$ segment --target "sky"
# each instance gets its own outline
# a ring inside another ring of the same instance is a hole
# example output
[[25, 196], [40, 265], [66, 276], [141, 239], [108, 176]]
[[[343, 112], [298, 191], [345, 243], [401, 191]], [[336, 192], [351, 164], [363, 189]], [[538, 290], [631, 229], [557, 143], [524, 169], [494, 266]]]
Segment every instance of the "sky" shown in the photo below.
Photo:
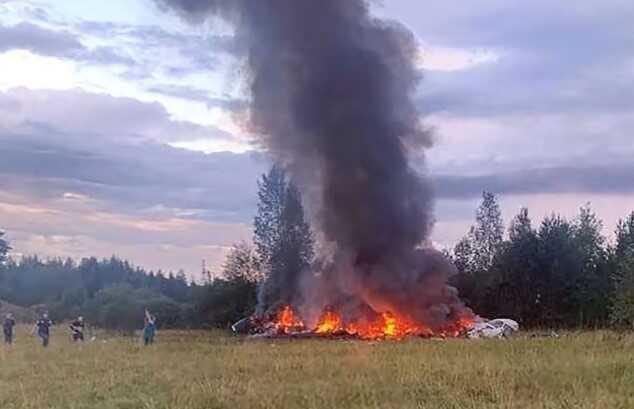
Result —
[[[270, 164], [267, 156], [240, 126], [248, 99], [241, 61], [242, 51], [233, 40], [231, 27], [219, 20], [191, 26], [158, 8], [152, 0], [0, 0], [0, 230], [6, 231], [15, 256], [30, 254], [70, 257], [119, 255], [149, 269], [182, 270], [196, 278], [203, 259], [216, 271], [233, 242], [251, 239], [251, 224], [256, 208], [256, 179]], [[467, 232], [483, 189], [498, 194], [506, 223], [525, 205], [536, 223], [554, 212], [572, 218], [588, 202], [604, 221], [607, 236], [618, 220], [634, 210], [634, 35], [634, 3], [630, 0], [581, 0], [574, 2], [488, 0], [482, 2], [428, 2], [409, 0], [373, 1], [372, 12], [378, 17], [396, 20], [411, 29], [421, 45], [417, 63], [423, 78], [415, 96], [423, 122], [434, 131], [435, 145], [427, 151], [426, 162], [413, 165], [433, 178], [436, 194], [434, 244], [449, 248]]]

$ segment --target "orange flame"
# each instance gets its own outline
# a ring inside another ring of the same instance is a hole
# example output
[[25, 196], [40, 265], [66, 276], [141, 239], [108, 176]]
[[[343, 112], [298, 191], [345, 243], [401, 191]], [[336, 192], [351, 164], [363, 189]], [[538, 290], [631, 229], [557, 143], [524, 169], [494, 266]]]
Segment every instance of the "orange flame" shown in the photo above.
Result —
[[280, 333], [288, 334], [295, 331], [300, 331], [304, 329], [304, 325], [303, 321], [296, 316], [291, 306], [287, 305], [278, 313], [276, 323], [275, 321], [275, 326]]
[[331, 334], [335, 332], [341, 331], [343, 327], [342, 324], [342, 320], [340, 315], [334, 312], [330, 311], [325, 311], [318, 323], [316, 328], [314, 332], [318, 334]]
[[[387, 339], [400, 339], [410, 336], [419, 336], [430, 337], [434, 336], [447, 337], [457, 337], [473, 325], [473, 319], [469, 317], [457, 319], [445, 328], [435, 330], [422, 324], [418, 324], [391, 312], [383, 312], [370, 321], [361, 320], [344, 324], [342, 317], [338, 312], [327, 309], [322, 315], [312, 331], [313, 334], [322, 335], [345, 334], [366, 340]], [[290, 334], [305, 330], [305, 323], [296, 315], [291, 306], [285, 306], [278, 314], [274, 326], [280, 334]]]
[[358, 323], [349, 325], [349, 330], [356, 335], [363, 339], [379, 339], [383, 338], [400, 339], [410, 335], [420, 335], [423, 331], [424, 327], [414, 324], [409, 321], [390, 312], [383, 312], [373, 321], [364, 325]]
[[399, 324], [394, 316], [390, 313], [382, 313], [382, 317], [384, 321], [384, 328], [383, 333], [384, 331], [385, 336], [392, 337], [396, 336], [399, 331]]
[[342, 318], [338, 313], [331, 311], [326, 311], [320, 319], [314, 331], [315, 333], [323, 335], [332, 334], [338, 332], [343, 332], [364, 339], [397, 338], [396, 339], [402, 338], [408, 335], [415, 335], [420, 332], [421, 327], [410, 323], [389, 312], [382, 313], [375, 320], [367, 322], [352, 322], [344, 326]]

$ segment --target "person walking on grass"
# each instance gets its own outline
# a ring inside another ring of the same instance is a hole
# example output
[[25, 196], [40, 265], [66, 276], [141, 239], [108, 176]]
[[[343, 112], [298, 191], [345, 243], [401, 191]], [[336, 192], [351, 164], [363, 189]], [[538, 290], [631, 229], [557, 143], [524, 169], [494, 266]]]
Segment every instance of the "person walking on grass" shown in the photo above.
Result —
[[3, 325], [4, 342], [6, 345], [10, 345], [13, 343], [14, 335], [14, 329], [16, 322], [11, 313], [7, 313]]
[[54, 323], [49, 319], [48, 313], [44, 313], [40, 319], [36, 322], [33, 329], [34, 334], [37, 330], [37, 335], [40, 337], [43, 347], [48, 347], [49, 343], [50, 334], [50, 330]]
[[84, 333], [85, 325], [83, 317], [79, 316], [77, 319], [72, 322], [69, 327], [71, 331], [71, 334], [73, 342], [84, 342]]
[[144, 345], [146, 346], [150, 345], [154, 343], [154, 339], [156, 332], [156, 321], [155, 317], [151, 315], [147, 308], [145, 310], [144, 325], [143, 331], [143, 335]]

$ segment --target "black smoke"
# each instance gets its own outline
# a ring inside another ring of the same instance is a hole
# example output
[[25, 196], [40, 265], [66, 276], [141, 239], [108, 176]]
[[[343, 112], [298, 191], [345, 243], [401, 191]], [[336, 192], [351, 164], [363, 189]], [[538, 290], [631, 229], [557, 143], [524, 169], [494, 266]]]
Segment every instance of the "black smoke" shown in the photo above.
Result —
[[337, 305], [346, 310], [361, 308], [398, 310], [433, 323], [441, 322], [463, 306], [444, 282], [451, 266], [434, 251], [418, 249], [428, 238], [432, 224], [432, 196], [428, 179], [417, 173], [410, 165], [410, 157], [432, 144], [431, 134], [422, 126], [413, 98], [420, 77], [414, 63], [418, 54], [417, 43], [411, 32], [398, 23], [372, 18], [367, 0], [157, 0], [162, 7], [175, 10], [197, 23], [215, 14], [233, 24], [237, 40], [246, 53], [251, 98], [249, 123], [253, 131], [261, 136], [259, 142], [281, 162], [298, 182], [313, 214], [325, 257], [320, 268], [306, 276], [304, 290], [297, 289], [298, 302], [311, 306]]

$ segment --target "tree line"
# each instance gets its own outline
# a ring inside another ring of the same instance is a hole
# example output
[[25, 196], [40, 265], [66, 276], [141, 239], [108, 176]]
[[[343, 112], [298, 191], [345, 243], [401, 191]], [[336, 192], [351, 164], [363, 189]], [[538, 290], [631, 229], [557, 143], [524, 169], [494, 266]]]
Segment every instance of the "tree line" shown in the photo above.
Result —
[[[237, 243], [232, 247], [219, 271], [200, 282], [188, 282], [183, 272], [169, 273], [147, 271], [115, 257], [107, 259], [86, 258], [77, 263], [69, 259], [40, 260], [36, 255], [15, 260], [7, 257], [10, 247], [0, 231], [0, 300], [20, 306], [47, 308], [54, 319], [61, 320], [83, 315], [98, 326], [128, 332], [138, 327], [145, 307], [157, 314], [159, 324], [164, 327], [224, 327], [254, 312], [276, 307], [275, 302], [289, 302], [295, 272], [311, 265], [314, 253], [314, 238], [305, 216], [300, 192], [281, 167], [275, 166], [258, 180], [258, 205], [252, 241]], [[603, 236], [603, 224], [588, 204], [582, 208], [572, 221], [558, 215], [547, 216], [537, 227], [533, 225], [527, 209], [522, 209], [505, 228], [497, 198], [485, 192], [474, 223], [465, 236], [445, 254], [455, 263], [457, 272], [450, 280], [470, 308], [483, 317], [512, 317], [527, 327], [579, 327], [634, 326], [634, 212], [619, 222], [612, 241]]]
[[137, 325], [145, 307], [151, 308], [163, 317], [164, 326], [177, 326], [187, 319], [188, 308], [194, 289], [181, 270], [178, 274], [146, 271], [114, 256], [109, 259], [84, 258], [78, 263], [71, 259], [51, 259], [43, 260], [35, 256], [26, 256], [16, 260], [6, 257], [8, 246], [5, 240], [4, 262], [0, 264], [0, 300], [14, 305], [32, 309], [36, 311], [48, 311], [54, 320], [64, 320], [82, 315], [88, 317], [92, 323], [109, 328], [123, 330], [131, 330], [133, 323]]
[[570, 220], [555, 214], [545, 218], [538, 226], [533, 226], [528, 209], [521, 209], [505, 231], [497, 198], [492, 194], [485, 191], [481, 204], [476, 213], [476, 221], [467, 234], [448, 254], [459, 271], [452, 279], [453, 285], [457, 287], [462, 297], [472, 309], [483, 316], [503, 316], [513, 318], [530, 327], [577, 327], [634, 326], [634, 212], [618, 222], [613, 242], [604, 237], [602, 222], [588, 205], [583, 206], [575, 218]]

